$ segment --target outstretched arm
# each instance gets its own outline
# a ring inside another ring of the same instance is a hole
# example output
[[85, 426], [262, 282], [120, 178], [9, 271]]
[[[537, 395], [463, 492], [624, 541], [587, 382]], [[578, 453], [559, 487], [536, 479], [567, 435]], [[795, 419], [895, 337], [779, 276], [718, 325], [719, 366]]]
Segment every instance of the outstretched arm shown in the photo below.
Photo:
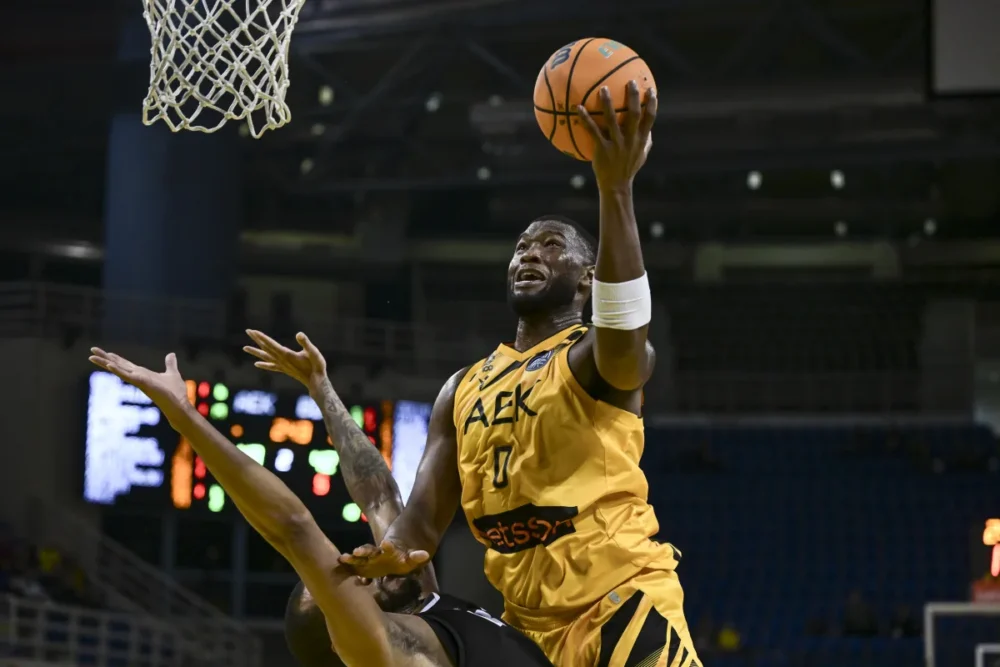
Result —
[[290, 562], [326, 617], [332, 643], [343, 661], [351, 667], [396, 665], [408, 655], [398, 641], [398, 623], [380, 610], [373, 598], [346, 569], [338, 565], [339, 552], [323, 533], [300, 499], [272, 473], [241, 452], [190, 405], [173, 353], [167, 356], [165, 373], [156, 373], [94, 347], [91, 362], [137, 387], [153, 400], [173, 427], [187, 439], [254, 529]]
[[309, 386], [310, 395], [320, 408], [331, 442], [340, 456], [340, 467], [349, 495], [361, 508], [367, 518], [376, 542], [380, 542], [386, 531], [403, 509], [403, 504], [398, 486], [380, 453], [361, 430], [333, 387], [328, 377], [324, 377], [314, 386]]
[[461, 486], [457, 465], [457, 435], [453, 416], [456, 387], [468, 370], [464, 369], [451, 377], [441, 389], [431, 412], [426, 446], [407, 505], [388, 531], [380, 546], [359, 547], [352, 555], [345, 555], [341, 560], [356, 568], [360, 574], [370, 577], [408, 573], [428, 561], [436, 551], [457, 510], [461, 496]]
[[[600, 205], [599, 241], [594, 278], [593, 297], [594, 326], [593, 357], [600, 376], [611, 386], [620, 390], [634, 390], [642, 387], [652, 372], [652, 359], [646, 342], [651, 310], [651, 301], [633, 204], [632, 179], [644, 163], [651, 143], [651, 132], [657, 109], [655, 91], [649, 90], [644, 104], [640, 102], [640, 93], [634, 81], [627, 88], [627, 111], [621, 124], [612, 122], [606, 130], [601, 130], [581, 106], [579, 111], [596, 144], [593, 166], [599, 189]], [[607, 87], [600, 92], [605, 118], [617, 118]]]
[[[340, 455], [341, 469], [349, 494], [361, 507], [367, 519], [376, 544], [382, 542], [389, 528], [404, 510], [399, 488], [381, 455], [360, 429], [333, 387], [327, 376], [315, 386], [310, 386], [310, 394], [320, 407], [326, 427], [335, 448]], [[421, 573], [421, 587], [426, 593], [435, 592], [439, 589], [433, 566], [429, 561]]]
[[[371, 529], [375, 543], [380, 543], [389, 527], [403, 511], [403, 504], [398, 486], [381, 455], [357, 425], [329, 379], [326, 361], [319, 349], [301, 332], [295, 337], [302, 350], [296, 351], [282, 345], [259, 330], [246, 330], [258, 347], [245, 346], [244, 350], [259, 360], [254, 365], [264, 370], [283, 373], [301, 382], [319, 407], [332, 444], [340, 456], [341, 470], [349, 495], [362, 509]], [[437, 592], [438, 586], [432, 565], [428, 564], [421, 574], [421, 587], [426, 592]]]
[[349, 495], [361, 508], [368, 520], [376, 541], [380, 541], [388, 527], [402, 511], [403, 505], [399, 489], [381, 455], [357, 425], [350, 413], [334, 389], [328, 375], [326, 361], [322, 354], [304, 333], [297, 333], [296, 338], [302, 350], [296, 351], [282, 345], [261, 331], [248, 329], [246, 333], [258, 347], [244, 346], [243, 350], [259, 360], [254, 365], [260, 369], [287, 375], [303, 384], [319, 407], [332, 444], [340, 456], [341, 469]]

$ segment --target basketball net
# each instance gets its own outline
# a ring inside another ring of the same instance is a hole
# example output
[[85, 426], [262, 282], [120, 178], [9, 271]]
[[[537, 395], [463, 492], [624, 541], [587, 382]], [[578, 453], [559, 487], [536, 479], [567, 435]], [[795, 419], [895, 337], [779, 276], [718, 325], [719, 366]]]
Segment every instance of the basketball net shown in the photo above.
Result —
[[212, 133], [229, 121], [245, 119], [251, 136], [258, 138], [267, 130], [279, 128], [290, 121], [291, 113], [285, 99], [289, 84], [289, 49], [291, 36], [304, 0], [143, 0], [144, 16], [152, 39], [149, 90], [143, 105], [143, 122], [148, 126], [162, 119], [172, 131], [189, 130]]

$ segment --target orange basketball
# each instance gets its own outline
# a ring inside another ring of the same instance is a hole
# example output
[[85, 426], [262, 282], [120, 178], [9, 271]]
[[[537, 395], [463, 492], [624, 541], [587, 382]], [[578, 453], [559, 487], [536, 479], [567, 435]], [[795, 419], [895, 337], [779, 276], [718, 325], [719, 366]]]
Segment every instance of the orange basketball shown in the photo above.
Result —
[[645, 90], [656, 87], [649, 67], [632, 49], [613, 40], [604, 38], [587, 38], [569, 44], [556, 51], [544, 65], [536, 81], [534, 92], [534, 106], [536, 118], [543, 133], [554, 146], [565, 154], [580, 160], [589, 161], [593, 154], [593, 141], [575, 110], [577, 105], [583, 105], [599, 125], [604, 125], [603, 110], [599, 95], [600, 88], [608, 86], [615, 108], [621, 117], [626, 108], [626, 87], [629, 81], [635, 80], [640, 88], [640, 100], [645, 99]]

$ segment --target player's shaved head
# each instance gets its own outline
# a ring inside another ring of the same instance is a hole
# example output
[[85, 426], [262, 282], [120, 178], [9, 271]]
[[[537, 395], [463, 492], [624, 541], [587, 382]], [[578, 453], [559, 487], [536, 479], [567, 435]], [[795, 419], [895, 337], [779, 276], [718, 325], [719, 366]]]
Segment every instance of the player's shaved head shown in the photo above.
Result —
[[285, 635], [287, 646], [300, 667], [340, 667], [344, 664], [333, 650], [324, 615], [305, 588], [301, 581], [293, 591], [286, 606], [285, 619]]

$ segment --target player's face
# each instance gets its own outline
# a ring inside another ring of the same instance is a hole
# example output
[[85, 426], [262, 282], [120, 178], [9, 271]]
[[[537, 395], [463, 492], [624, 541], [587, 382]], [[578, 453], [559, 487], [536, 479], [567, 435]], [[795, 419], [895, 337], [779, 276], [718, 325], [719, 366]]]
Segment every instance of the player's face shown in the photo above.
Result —
[[582, 278], [587, 274], [581, 254], [575, 244], [574, 231], [560, 223], [552, 221], [539, 221], [531, 224], [518, 240], [513, 257], [509, 265], [507, 279], [508, 301], [512, 308], [519, 316], [544, 314], [573, 304], [580, 295]]

